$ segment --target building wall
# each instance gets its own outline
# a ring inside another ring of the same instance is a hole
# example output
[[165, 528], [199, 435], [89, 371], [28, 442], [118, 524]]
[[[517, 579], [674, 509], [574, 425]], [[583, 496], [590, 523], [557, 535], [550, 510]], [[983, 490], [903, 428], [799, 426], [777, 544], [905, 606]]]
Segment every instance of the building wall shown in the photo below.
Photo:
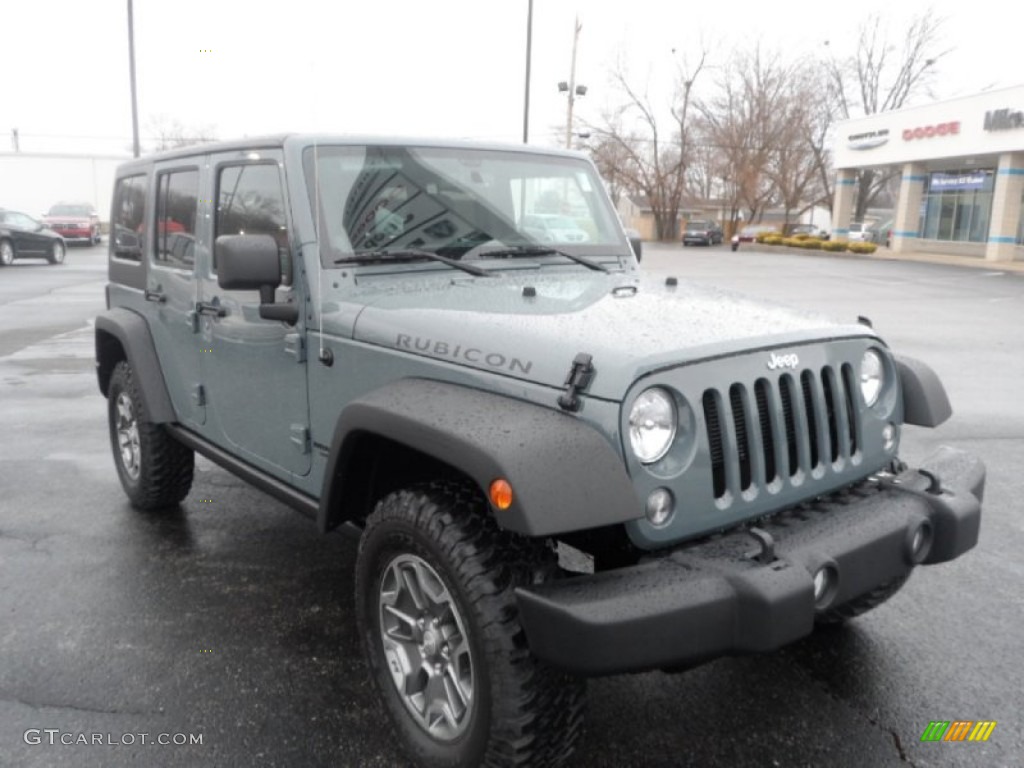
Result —
[[35, 217], [41, 216], [54, 204], [60, 202], [86, 202], [93, 205], [104, 222], [108, 222], [116, 167], [130, 158], [126, 156], [92, 156], [25, 153], [0, 153], [0, 207], [21, 211]]

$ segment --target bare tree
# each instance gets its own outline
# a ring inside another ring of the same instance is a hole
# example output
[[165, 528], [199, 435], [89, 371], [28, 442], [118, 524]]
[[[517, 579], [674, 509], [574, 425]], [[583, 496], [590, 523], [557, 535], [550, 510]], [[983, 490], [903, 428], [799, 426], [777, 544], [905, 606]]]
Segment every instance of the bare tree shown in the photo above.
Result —
[[158, 114], [150, 117], [146, 126], [147, 140], [151, 151], [161, 151], [210, 142], [216, 140], [216, 131], [213, 126], [205, 125], [185, 126], [178, 120], [165, 114]]
[[[824, 64], [827, 81], [827, 104], [818, 117], [827, 129], [833, 121], [899, 109], [927, 90], [936, 72], [934, 65], [953, 49], [942, 49], [940, 37], [944, 21], [929, 8], [914, 17], [899, 43], [892, 42], [880, 15], [871, 15], [859, 28], [857, 48], [854, 54], [842, 59], [829, 58]], [[854, 216], [860, 220], [896, 172], [882, 172], [869, 169], [857, 172], [859, 184]], [[816, 151], [821, 150], [819, 173], [825, 174], [826, 153], [822, 144], [812, 144]]]
[[[766, 207], [778, 202], [780, 180], [793, 186], [797, 173], [793, 163], [804, 155], [800, 139], [803, 111], [795, 86], [799, 76], [798, 68], [781, 64], [778, 54], [768, 54], [759, 48], [736, 55], [722, 71], [713, 97], [699, 104], [705, 141], [716, 149], [722, 160], [722, 178], [728, 180], [727, 190], [732, 196], [732, 224], [742, 208], [750, 221], [760, 220]], [[799, 186], [807, 187], [802, 178]]]
[[604, 125], [594, 128], [605, 151], [602, 160], [614, 162], [615, 168], [613, 174], [623, 186], [646, 196], [654, 217], [657, 237], [662, 240], [675, 239], [678, 235], [679, 214], [686, 186], [692, 86], [705, 65], [706, 52], [702, 52], [698, 64], [691, 68], [680, 67], [667, 111], [670, 120], [659, 119], [659, 112], [645, 90], [641, 91], [632, 83], [620, 64], [611, 77], [626, 98], [623, 105], [604, 117]]

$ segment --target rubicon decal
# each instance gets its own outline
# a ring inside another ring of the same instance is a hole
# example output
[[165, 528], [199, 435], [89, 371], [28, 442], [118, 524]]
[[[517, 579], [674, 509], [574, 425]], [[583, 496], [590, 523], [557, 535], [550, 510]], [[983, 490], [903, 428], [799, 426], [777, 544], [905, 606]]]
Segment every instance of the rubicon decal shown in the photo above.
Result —
[[924, 742], [951, 741], [988, 741], [996, 725], [996, 721], [930, 721], [920, 739]]
[[491, 368], [506, 370], [511, 373], [529, 374], [533, 366], [533, 362], [499, 352], [483, 350], [477, 347], [467, 346], [446, 341], [436, 340], [398, 333], [395, 344], [395, 348], [417, 352], [434, 357], [446, 358], [459, 362], [464, 362], [479, 366], [484, 365]]

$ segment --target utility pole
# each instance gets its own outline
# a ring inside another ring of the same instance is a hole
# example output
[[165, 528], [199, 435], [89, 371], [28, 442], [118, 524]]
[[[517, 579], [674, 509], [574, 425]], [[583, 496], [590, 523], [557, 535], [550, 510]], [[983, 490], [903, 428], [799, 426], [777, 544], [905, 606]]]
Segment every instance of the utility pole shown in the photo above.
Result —
[[[565, 148], [570, 149], [572, 144], [573, 122], [573, 114], [575, 98], [577, 94], [577, 87], [575, 82], [577, 51], [579, 34], [581, 30], [581, 25], [577, 15], [574, 21], [574, 36], [572, 50], [570, 77], [567, 89], [568, 93], [566, 135]], [[579, 87], [583, 90], [578, 95], [583, 96], [586, 91], [585, 85]]]
[[134, 44], [133, 9], [133, 0], [127, 0], [129, 49], [131, 102], [132, 108], [133, 146], [134, 157], [138, 158], [140, 155], [140, 146], [138, 124], [137, 99], [136, 94], [136, 78]]
[[528, 0], [527, 36], [526, 41], [525, 87], [523, 126], [523, 143], [528, 144], [529, 120], [530, 92], [531, 65], [532, 31], [533, 0]]

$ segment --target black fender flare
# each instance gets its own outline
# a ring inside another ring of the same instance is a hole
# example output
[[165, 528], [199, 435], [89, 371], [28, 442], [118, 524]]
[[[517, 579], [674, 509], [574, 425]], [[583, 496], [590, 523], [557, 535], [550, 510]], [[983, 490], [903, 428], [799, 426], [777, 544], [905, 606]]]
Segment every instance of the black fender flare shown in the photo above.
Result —
[[486, 499], [491, 482], [504, 477], [513, 489], [513, 503], [508, 510], [491, 509], [501, 527], [529, 536], [543, 536], [615, 524], [640, 517], [644, 513], [620, 455], [599, 431], [573, 415], [516, 399], [463, 386], [424, 379], [404, 379], [388, 384], [350, 403], [340, 414], [333, 434], [320, 501], [318, 525], [325, 532], [346, 521], [344, 485], [359, 480], [351, 470], [353, 452], [365, 432], [379, 436], [419, 452], [460, 471], [477, 484]]
[[925, 427], [936, 427], [945, 422], [952, 414], [952, 408], [945, 389], [938, 376], [928, 365], [916, 359], [904, 356], [894, 356], [898, 373], [902, 395], [905, 423]]
[[139, 386], [147, 420], [154, 423], [176, 422], [176, 417], [152, 338], [145, 318], [133, 311], [123, 308], [114, 308], [97, 315], [95, 322], [95, 341], [97, 374], [100, 391], [106, 398], [111, 372], [121, 358], [112, 347], [110, 339], [115, 339], [120, 345], [126, 359], [132, 367], [135, 378]]

